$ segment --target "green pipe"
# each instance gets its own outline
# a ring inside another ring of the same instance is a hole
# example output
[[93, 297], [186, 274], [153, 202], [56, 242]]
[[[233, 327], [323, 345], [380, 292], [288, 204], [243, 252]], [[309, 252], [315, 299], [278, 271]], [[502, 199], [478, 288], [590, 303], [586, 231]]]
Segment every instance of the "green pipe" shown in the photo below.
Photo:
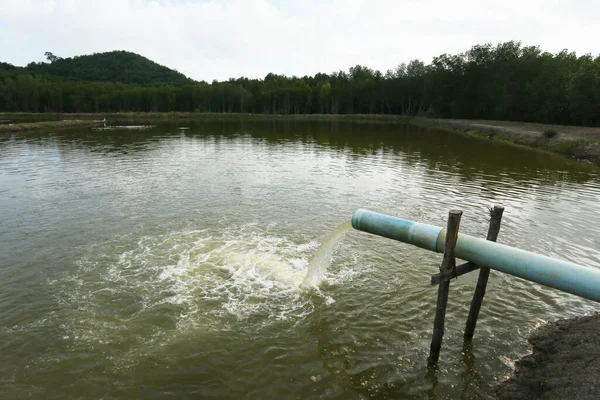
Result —
[[[455, 250], [456, 257], [492, 269], [496, 270], [588, 299], [600, 302], [600, 269], [579, 265], [571, 262], [560, 260], [490, 241], [459, 233]], [[352, 218], [352, 225], [355, 229], [414, 245], [421, 248], [440, 253], [444, 253], [445, 239], [445, 229], [430, 225], [402, 219], [361, 209], [356, 211]]]

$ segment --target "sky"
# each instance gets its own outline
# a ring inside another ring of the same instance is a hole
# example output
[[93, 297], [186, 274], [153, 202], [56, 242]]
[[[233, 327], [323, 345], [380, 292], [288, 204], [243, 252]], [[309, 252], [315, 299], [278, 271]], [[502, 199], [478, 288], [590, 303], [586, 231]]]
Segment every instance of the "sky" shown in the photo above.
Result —
[[63, 57], [115, 50], [126, 50], [140, 54], [158, 63], [177, 70], [194, 79], [208, 81], [242, 77], [263, 78], [269, 73], [301, 76], [345, 70], [358, 63], [383, 72], [411, 59], [419, 59], [427, 63], [436, 55], [462, 53], [476, 44], [497, 43], [514, 40], [555, 53], [566, 48], [579, 54], [600, 54], [600, 1], [592, 0], [269, 0], [0, 0], [0, 61], [22, 66], [32, 61], [43, 61], [46, 50]]

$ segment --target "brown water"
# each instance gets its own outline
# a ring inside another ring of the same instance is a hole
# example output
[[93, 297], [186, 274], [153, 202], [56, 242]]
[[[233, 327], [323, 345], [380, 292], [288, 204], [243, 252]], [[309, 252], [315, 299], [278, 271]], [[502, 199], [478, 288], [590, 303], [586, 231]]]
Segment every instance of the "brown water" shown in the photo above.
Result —
[[472, 348], [462, 348], [462, 335], [476, 273], [452, 281], [443, 348], [438, 371], [427, 371], [426, 365], [437, 291], [428, 284], [442, 256], [353, 230], [337, 245], [318, 291], [298, 289], [321, 242], [359, 207], [442, 226], [450, 208], [463, 209], [461, 232], [485, 237], [489, 207], [499, 203], [506, 208], [499, 241], [532, 251], [600, 268], [600, 176], [595, 168], [547, 154], [502, 144], [398, 125], [343, 123], [197, 123], [183, 121], [141, 132], [84, 130], [49, 135], [0, 137], [0, 399], [35, 398], [440, 398], [482, 398], [510, 371], [510, 361], [527, 353], [526, 336], [540, 318], [547, 320], [598, 311], [596, 304], [493, 271]]

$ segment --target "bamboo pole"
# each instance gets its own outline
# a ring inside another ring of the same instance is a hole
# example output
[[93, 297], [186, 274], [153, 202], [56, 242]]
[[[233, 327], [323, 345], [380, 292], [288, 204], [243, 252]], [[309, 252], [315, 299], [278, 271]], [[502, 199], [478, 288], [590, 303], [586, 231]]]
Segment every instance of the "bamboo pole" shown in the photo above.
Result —
[[[485, 294], [490, 272], [490, 269], [486, 267], [481, 267], [479, 276], [473, 296], [469, 313], [466, 324], [464, 335], [464, 341], [470, 341], [473, 337], [478, 317]], [[490, 241], [496, 241], [499, 233], [504, 208], [499, 206], [495, 206], [490, 211], [491, 218], [486, 239]]]
[[[428, 359], [428, 364], [431, 365], [438, 362], [444, 331], [445, 317], [448, 299], [450, 280], [439, 282], [437, 303], [430, 352]], [[462, 215], [462, 211], [456, 210], [450, 210], [447, 225], [447, 233], [445, 239], [445, 249], [442, 264], [439, 270], [444, 271], [453, 270], [456, 266], [454, 250], [458, 236], [460, 221]]]
[[446, 271], [436, 274], [431, 277], [431, 285], [433, 286], [438, 284], [444, 280], [450, 280], [474, 271], [480, 268], [479, 266], [471, 262], [467, 262], [460, 265], [456, 266], [455, 270]]

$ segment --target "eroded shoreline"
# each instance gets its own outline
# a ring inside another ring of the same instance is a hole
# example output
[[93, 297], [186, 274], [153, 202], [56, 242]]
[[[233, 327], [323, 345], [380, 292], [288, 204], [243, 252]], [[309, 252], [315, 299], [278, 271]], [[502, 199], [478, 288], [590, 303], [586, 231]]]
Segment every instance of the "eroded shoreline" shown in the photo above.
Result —
[[597, 334], [600, 330], [600, 314], [555, 321], [541, 326], [532, 332], [529, 338], [533, 352], [515, 363], [515, 374], [497, 388], [498, 399], [535, 399], [539, 398], [552, 399], [597, 399], [600, 395], [600, 341]]

